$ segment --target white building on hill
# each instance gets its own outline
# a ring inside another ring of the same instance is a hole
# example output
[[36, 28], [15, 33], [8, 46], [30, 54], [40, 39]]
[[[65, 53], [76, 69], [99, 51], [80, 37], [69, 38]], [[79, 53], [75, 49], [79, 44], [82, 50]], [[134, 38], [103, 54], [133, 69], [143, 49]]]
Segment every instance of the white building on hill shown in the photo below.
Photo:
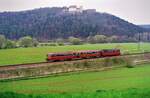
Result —
[[82, 13], [83, 11], [83, 7], [82, 6], [78, 7], [75, 5], [71, 5], [73, 6], [69, 6], [68, 11], [70, 13]]
[[90, 14], [91, 12], [91, 14], [96, 12], [96, 9], [90, 9], [84, 10], [82, 6], [79, 6], [79, 7], [75, 5], [74, 5], [67, 7], [63, 7], [63, 12], [66, 13], [75, 14], [82, 13], [86, 13]]

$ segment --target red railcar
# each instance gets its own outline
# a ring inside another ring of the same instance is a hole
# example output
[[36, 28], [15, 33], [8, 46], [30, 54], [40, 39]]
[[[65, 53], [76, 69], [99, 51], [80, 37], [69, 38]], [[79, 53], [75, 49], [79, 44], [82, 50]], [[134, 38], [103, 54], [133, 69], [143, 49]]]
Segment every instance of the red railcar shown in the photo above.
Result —
[[67, 53], [49, 53], [47, 56], [47, 61], [60, 61], [71, 60], [77, 58], [77, 56], [75, 55], [72, 54], [74, 53], [70, 53], [66, 52]]
[[102, 57], [106, 57], [117, 56], [121, 55], [120, 50], [118, 49], [104, 49], [106, 50], [101, 50], [101, 53]]
[[121, 55], [120, 50], [118, 49], [108, 49], [106, 50], [90, 50], [82, 51], [72, 52], [58, 53], [49, 53], [47, 56], [47, 61], [60, 61], [71, 60], [80, 59], [93, 58], [104, 57], [117, 56]]
[[102, 56], [101, 55], [100, 51], [96, 50], [85, 50], [87, 51], [81, 51], [75, 52], [73, 53], [79, 56], [77, 57], [83, 59], [90, 58], [94, 58]]

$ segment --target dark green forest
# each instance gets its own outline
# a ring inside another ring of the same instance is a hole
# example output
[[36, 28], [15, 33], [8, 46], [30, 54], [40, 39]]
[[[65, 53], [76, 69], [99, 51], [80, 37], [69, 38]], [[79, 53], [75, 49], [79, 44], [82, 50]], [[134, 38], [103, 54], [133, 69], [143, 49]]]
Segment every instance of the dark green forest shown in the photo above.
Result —
[[71, 36], [83, 38], [85, 38], [89, 36], [100, 35], [112, 36], [113, 35], [122, 36], [126, 35], [127, 36], [133, 36], [137, 33], [145, 32], [145, 29], [136, 25], [135, 25], [117, 17], [110, 14], [97, 12], [89, 13], [85, 10], [81, 13], [73, 13], [75, 14], [64, 12], [64, 8], [59, 7], [55, 7], [53, 8], [43, 8], [26, 11], [16, 12], [1, 12], [0, 15], [0, 34], [5, 35], [7, 38], [12, 39], [19, 39], [20, 37], [27, 36], [27, 35], [38, 39], [39, 40], [43, 40], [47, 39], [50, 40], [58, 38], [67, 38]]

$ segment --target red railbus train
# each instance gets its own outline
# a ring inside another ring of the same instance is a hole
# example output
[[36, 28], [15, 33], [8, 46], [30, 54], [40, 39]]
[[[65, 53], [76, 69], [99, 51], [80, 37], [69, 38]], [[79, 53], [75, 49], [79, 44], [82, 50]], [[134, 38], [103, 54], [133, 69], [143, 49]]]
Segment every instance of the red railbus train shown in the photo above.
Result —
[[95, 58], [109, 57], [116, 56], [120, 56], [121, 54], [119, 49], [106, 49], [104, 50], [89, 50], [81, 51], [71, 52], [57, 53], [48, 53], [47, 56], [47, 61], [51, 62], [58, 61], [62, 61], [73, 60], [80, 59]]

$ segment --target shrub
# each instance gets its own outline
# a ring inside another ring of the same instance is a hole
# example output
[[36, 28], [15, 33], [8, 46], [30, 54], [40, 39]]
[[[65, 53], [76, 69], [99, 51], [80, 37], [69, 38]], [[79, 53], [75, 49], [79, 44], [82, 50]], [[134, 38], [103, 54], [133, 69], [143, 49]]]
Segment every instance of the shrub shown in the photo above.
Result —
[[57, 46], [57, 43], [40, 43], [40, 46]]
[[118, 65], [125, 65], [123, 64], [127, 65], [126, 59], [122, 58], [117, 58], [119, 57], [115, 58], [116, 57], [112, 58], [104, 58], [103, 62], [104, 64], [103, 65], [104, 67]]
[[91, 65], [87, 62], [89, 61], [84, 61], [83, 64], [84, 67], [89, 67]]
[[16, 48], [17, 46], [15, 42], [10, 40], [8, 40], [7, 39], [5, 48]]
[[28, 36], [24, 37], [23, 37], [19, 39], [19, 46], [24, 47], [32, 47], [33, 45], [32, 38]]
[[80, 45], [81, 44], [81, 40], [78, 38], [73, 37], [69, 37], [69, 42], [74, 45]]
[[97, 90], [95, 91], [100, 93], [103, 92], [107, 92], [104, 90]]
[[57, 43], [48, 43], [48, 46], [57, 46]]
[[132, 65], [126, 65], [127, 68], [134, 68], [134, 66]]
[[134, 68], [133, 61], [132, 59], [127, 57], [126, 59], [125, 57], [125, 66], [128, 68]]
[[112, 59], [110, 58], [104, 58], [104, 65], [105, 67], [110, 66], [114, 65], [113, 64]]
[[48, 43], [44, 43], [43, 46], [49, 46], [49, 44]]
[[123, 58], [112, 58], [112, 62], [115, 64], [123, 64], [125, 61], [124, 62]]
[[36, 47], [39, 45], [39, 41], [38, 43], [37, 39], [33, 38], [33, 46]]
[[26, 36], [19, 39], [19, 46], [22, 47], [34, 47], [32, 46], [36, 47], [38, 45], [38, 41], [36, 39], [29, 36]]
[[107, 42], [107, 37], [104, 35], [95, 35], [94, 37], [94, 41], [97, 43], [102, 43]]
[[65, 43], [61, 42], [56, 43], [60, 46], [64, 46], [64, 44]]
[[1, 35], [0, 36], [0, 49], [4, 48], [6, 44], [6, 40], [5, 36]]

